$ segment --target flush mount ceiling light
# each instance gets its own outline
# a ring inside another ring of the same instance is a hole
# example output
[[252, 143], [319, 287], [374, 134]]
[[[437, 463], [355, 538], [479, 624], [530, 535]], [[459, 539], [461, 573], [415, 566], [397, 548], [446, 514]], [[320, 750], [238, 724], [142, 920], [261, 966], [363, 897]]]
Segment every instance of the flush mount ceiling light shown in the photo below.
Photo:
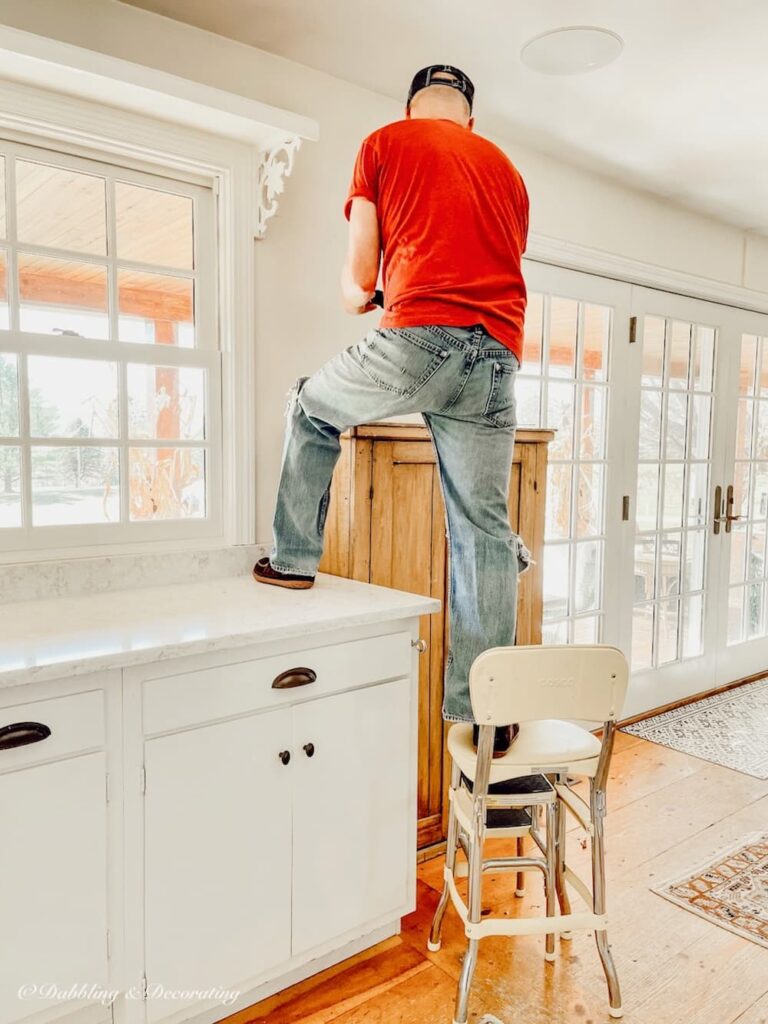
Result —
[[529, 68], [545, 74], [564, 75], [586, 73], [605, 66], [615, 60], [622, 51], [624, 43], [620, 36], [606, 29], [586, 26], [575, 26], [548, 31], [528, 41], [521, 51], [521, 59]]

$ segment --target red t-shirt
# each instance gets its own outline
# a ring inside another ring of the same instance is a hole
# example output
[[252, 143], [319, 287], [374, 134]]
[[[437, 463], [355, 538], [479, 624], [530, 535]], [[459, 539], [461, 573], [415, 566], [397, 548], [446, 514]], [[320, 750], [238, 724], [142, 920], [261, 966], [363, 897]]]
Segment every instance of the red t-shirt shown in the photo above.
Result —
[[478, 323], [521, 358], [526, 289], [521, 270], [521, 257], [526, 245], [529, 203], [522, 177], [505, 154], [496, 145], [448, 119], [404, 119], [373, 132], [363, 142], [358, 153], [344, 212], [349, 219], [352, 198], [362, 196], [376, 204], [383, 252], [383, 277], [385, 308], [380, 327], [427, 325], [473, 326]]

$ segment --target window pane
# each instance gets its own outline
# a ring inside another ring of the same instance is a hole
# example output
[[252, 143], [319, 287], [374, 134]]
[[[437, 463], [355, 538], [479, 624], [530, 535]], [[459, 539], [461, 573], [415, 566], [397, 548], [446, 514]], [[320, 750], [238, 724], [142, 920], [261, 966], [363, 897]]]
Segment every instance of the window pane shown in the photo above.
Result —
[[596, 306], [586, 304], [584, 310], [583, 377], [588, 380], [603, 381], [607, 380], [607, 358], [610, 332], [611, 312], [610, 307]]
[[760, 401], [755, 403], [755, 408], [757, 412], [757, 424], [755, 454], [757, 458], [763, 460], [768, 459], [768, 401]]
[[542, 644], [564, 644], [568, 642], [568, 621], [561, 621], [554, 623], [544, 623], [542, 630]]
[[665, 434], [665, 453], [667, 459], [680, 459], [685, 458], [688, 397], [685, 393], [670, 392], [668, 396], [667, 419]]
[[21, 474], [20, 451], [18, 447], [8, 447], [0, 445], [0, 528], [17, 528], [22, 525], [21, 504]]
[[744, 395], [753, 395], [755, 391], [755, 376], [757, 349], [757, 337], [753, 335], [742, 335], [739, 377], [739, 394]]
[[751, 534], [749, 560], [747, 568], [747, 578], [753, 580], [765, 578], [766, 574], [765, 560], [766, 542], [766, 523], [752, 524], [751, 530]]
[[642, 370], [642, 385], [660, 387], [662, 383], [665, 330], [665, 319], [654, 317], [645, 317], [643, 335]]
[[[123, 341], [142, 341], [188, 348], [194, 346], [193, 282], [187, 279], [133, 271], [118, 270], [119, 338]], [[137, 336], [137, 332], [143, 332], [143, 336]]]
[[763, 398], [768, 398], [768, 338], [763, 338], [761, 345], [761, 362], [759, 370], [759, 396]]
[[675, 600], [665, 600], [659, 602], [657, 608], [657, 648], [658, 652], [657, 663], [661, 665], [677, 660], [677, 653], [679, 618], [679, 602]]
[[555, 539], [567, 539], [570, 535], [571, 483], [572, 468], [570, 464], [550, 463], [548, 467], [545, 537], [547, 541]]
[[600, 602], [600, 583], [602, 576], [601, 556], [602, 552], [602, 542], [588, 542], [575, 545], [575, 588], [574, 601], [576, 613], [590, 611], [599, 608]]
[[19, 429], [18, 390], [18, 378], [17, 355], [8, 353], [0, 353], [0, 437], [14, 437], [18, 435]]
[[66, 261], [19, 252], [20, 327], [24, 331], [43, 333], [72, 333], [91, 338], [104, 339], [108, 338], [107, 293], [107, 273], [105, 268], [92, 264]]
[[5, 238], [7, 234], [6, 201], [5, 174], [5, 158], [0, 155], [0, 238]]
[[633, 610], [631, 666], [633, 671], [650, 668], [652, 664], [654, 627], [654, 604], [637, 605]]
[[32, 473], [32, 517], [34, 526], [44, 526], [117, 522], [119, 518], [119, 462], [117, 448], [73, 446], [69, 447], [33, 447], [31, 451]]
[[708, 489], [708, 465], [703, 463], [689, 465], [688, 474], [688, 512], [687, 521], [689, 526], [702, 525], [706, 522]]
[[28, 362], [31, 435], [37, 437], [113, 438], [118, 437], [118, 389], [116, 364], [94, 360], [30, 356]]
[[115, 182], [115, 195], [117, 239], [117, 257], [121, 259], [182, 269], [193, 269], [193, 203], [191, 198], [123, 182]]
[[549, 382], [548, 391], [547, 426], [556, 430], [555, 436], [549, 447], [549, 459], [569, 459], [573, 453], [573, 433], [575, 388], [573, 384]]
[[518, 375], [515, 380], [515, 402], [518, 425], [523, 426], [540, 426], [540, 381], [524, 378]]
[[641, 393], [639, 448], [639, 459], [657, 459], [659, 455], [661, 421], [662, 391], [644, 390]]
[[579, 644], [591, 644], [599, 642], [599, 628], [600, 618], [596, 616], [587, 617], [576, 619], [574, 623], [574, 643]]
[[578, 305], [576, 301], [553, 296], [550, 303], [549, 358], [549, 375], [557, 377], [575, 377]]
[[685, 600], [683, 608], [683, 655], [688, 658], [700, 655], [703, 650], [703, 595], [699, 594]]
[[106, 256], [106, 199], [105, 182], [103, 178], [69, 169], [56, 167], [41, 163], [16, 160], [16, 185], [17, 233], [20, 242]]
[[678, 595], [680, 591], [680, 575], [682, 538], [679, 533], [663, 534], [660, 540], [660, 577], [658, 582], [659, 596], [664, 597], [669, 597]]
[[681, 525], [683, 508], [683, 492], [684, 466], [679, 464], [670, 464], [665, 467], [665, 487], [663, 509], [663, 528], [673, 528]]
[[[733, 503], [732, 514], [747, 517], [749, 513], [750, 462], [738, 462], [734, 464], [733, 477]], [[755, 466], [756, 471], [761, 468], [759, 464]]]
[[[755, 466], [755, 472], [752, 495], [752, 505], [751, 514], [753, 518], [760, 519], [765, 519], [768, 514], [768, 463], [757, 463]], [[738, 506], [735, 511], [738, 515]], [[737, 464], [737, 468], [742, 464]]]
[[746, 399], [740, 399], [738, 405], [737, 431], [736, 446], [736, 459], [748, 459], [752, 457], [752, 428], [754, 408], [755, 403]]
[[569, 614], [568, 602], [569, 584], [569, 559], [570, 547], [566, 544], [546, 546], [544, 554], [543, 583], [544, 620], [559, 619]]
[[676, 389], [685, 389], [688, 385], [690, 354], [691, 324], [675, 321], [672, 323], [669, 362], [669, 387]]
[[743, 583], [746, 578], [747, 527], [743, 524], [735, 524], [730, 535], [730, 567], [729, 580], [731, 584]]
[[205, 454], [203, 449], [183, 448], [142, 448], [129, 449], [130, 477], [130, 518], [135, 521], [171, 519], [204, 518], [206, 514], [205, 493]]
[[694, 330], [693, 383], [694, 390], [705, 391], [712, 391], [713, 385], [714, 349], [715, 332], [713, 328], [696, 325]]
[[580, 428], [581, 438], [580, 442], [581, 458], [586, 459], [601, 459], [605, 457], [606, 437], [606, 415], [605, 408], [606, 404], [607, 390], [602, 387], [592, 387], [584, 385], [582, 393], [582, 416]]
[[710, 423], [711, 397], [697, 395], [692, 398], [691, 452], [691, 458], [698, 459], [708, 459], [710, 451]]
[[7, 253], [0, 249], [0, 330], [7, 330], [10, 326], [10, 322], [7, 287], [8, 274], [7, 259]]
[[734, 587], [729, 590], [728, 607], [728, 644], [732, 644], [740, 642], [743, 638], [744, 617], [743, 612], [745, 593], [745, 588], [741, 587]]
[[528, 296], [525, 315], [523, 358], [521, 366], [521, 372], [537, 375], [541, 373], [542, 342], [543, 324], [543, 307], [544, 299], [543, 295], [532, 293]]
[[686, 591], [702, 590], [704, 586], [704, 573], [706, 542], [705, 530], [695, 530], [687, 533], [685, 542], [684, 587]]
[[764, 624], [764, 596], [765, 590], [764, 585], [760, 583], [746, 587], [746, 624], [747, 636], [751, 638], [763, 635], [765, 631]]
[[655, 535], [647, 538], [638, 539], [635, 544], [634, 553], [634, 601], [652, 601], [656, 595], [656, 557], [657, 543]]
[[659, 467], [655, 465], [647, 465], [641, 464], [638, 468], [638, 480], [636, 506], [636, 526], [638, 530], [643, 531], [655, 529], [657, 524], [658, 505]]
[[576, 536], [580, 538], [595, 536], [602, 533], [602, 513], [604, 502], [603, 485], [604, 481], [603, 466], [599, 464], [582, 464], [579, 468], [577, 485]]
[[201, 369], [169, 367], [140, 364], [128, 364], [129, 433], [132, 438], [143, 439], [161, 438], [165, 439], [204, 440], [205, 387], [205, 371]]

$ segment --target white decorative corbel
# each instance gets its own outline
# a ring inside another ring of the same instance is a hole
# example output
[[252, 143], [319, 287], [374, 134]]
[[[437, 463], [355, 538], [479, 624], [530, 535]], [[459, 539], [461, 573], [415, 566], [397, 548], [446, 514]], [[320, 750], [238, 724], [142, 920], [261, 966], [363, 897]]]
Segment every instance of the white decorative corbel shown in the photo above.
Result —
[[285, 180], [292, 172], [295, 156], [301, 144], [301, 137], [291, 136], [263, 153], [258, 171], [257, 192], [256, 227], [255, 234], [257, 238], [265, 237], [267, 221], [277, 212], [278, 203], [276, 198], [284, 192]]

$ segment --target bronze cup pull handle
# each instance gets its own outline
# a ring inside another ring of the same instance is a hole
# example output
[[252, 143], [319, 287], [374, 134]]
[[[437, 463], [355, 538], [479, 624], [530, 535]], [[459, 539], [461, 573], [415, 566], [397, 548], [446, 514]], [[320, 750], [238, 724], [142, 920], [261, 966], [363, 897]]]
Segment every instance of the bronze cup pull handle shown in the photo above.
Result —
[[278, 675], [273, 681], [272, 688], [277, 689], [286, 689], [293, 688], [310, 684], [316, 681], [317, 675], [315, 671], [309, 668], [303, 667], [295, 667], [287, 670]]
[[0, 750], [9, 749], [42, 741], [51, 735], [51, 729], [43, 723], [35, 722], [17, 722], [0, 727]]

